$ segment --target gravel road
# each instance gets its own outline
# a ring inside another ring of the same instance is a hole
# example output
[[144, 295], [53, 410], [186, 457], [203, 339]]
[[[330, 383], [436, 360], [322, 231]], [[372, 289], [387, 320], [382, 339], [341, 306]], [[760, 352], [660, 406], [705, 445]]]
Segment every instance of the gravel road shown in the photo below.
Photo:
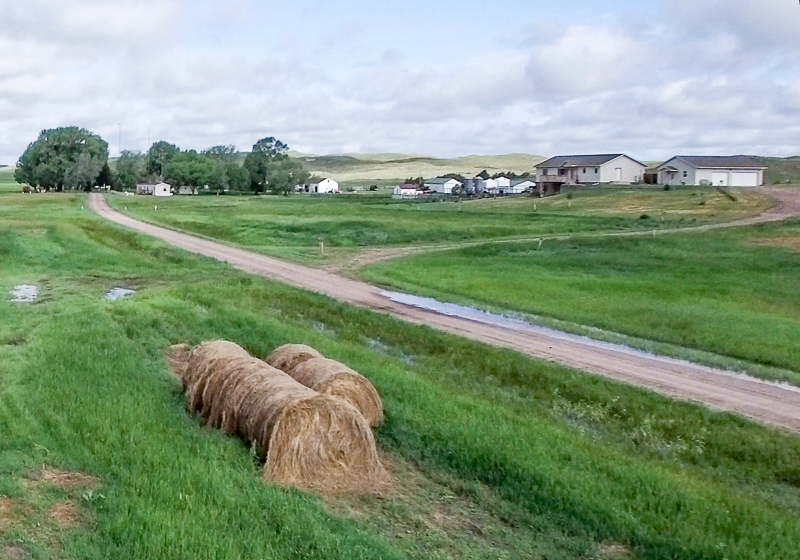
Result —
[[[92, 193], [89, 202], [90, 208], [104, 218], [182, 249], [219, 260], [247, 273], [265, 277], [329, 296], [336, 299], [417, 324], [422, 324], [484, 343], [513, 349], [533, 357], [644, 388], [675, 398], [700, 403], [717, 410], [738, 413], [762, 422], [800, 433], [800, 388], [768, 382], [739, 374], [675, 359], [635, 352], [625, 347], [604, 344], [599, 346], [581, 337], [565, 333], [523, 332], [440, 314], [395, 302], [382, 295], [382, 290], [374, 285], [344, 277], [331, 272], [284, 261], [139, 221], [118, 212], [109, 207], [102, 194]], [[785, 219], [800, 214], [800, 191], [784, 189], [763, 190], [782, 203], [764, 215], [739, 221], [738, 226]]]

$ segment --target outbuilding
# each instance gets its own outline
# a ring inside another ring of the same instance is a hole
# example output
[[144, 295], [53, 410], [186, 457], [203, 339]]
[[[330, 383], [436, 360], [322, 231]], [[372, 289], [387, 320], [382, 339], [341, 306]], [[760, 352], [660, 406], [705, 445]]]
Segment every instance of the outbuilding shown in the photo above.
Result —
[[315, 183], [309, 185], [309, 193], [326, 194], [335, 193], [339, 192], [339, 183], [334, 180], [329, 178], [325, 178]]
[[462, 183], [456, 179], [443, 177], [444, 178], [437, 178], [425, 181], [424, 186], [425, 188], [438, 193], [448, 195], [452, 194], [453, 188], [458, 188], [462, 186]]
[[173, 195], [172, 188], [169, 184], [162, 182], [155, 184], [138, 184], [136, 188], [137, 194], [144, 195], [149, 195], [161, 197], [168, 197]]
[[676, 156], [665, 162], [658, 167], [658, 178], [659, 184], [668, 185], [710, 185], [718, 187], [757, 187], [764, 184], [764, 174], [767, 168], [750, 156]]

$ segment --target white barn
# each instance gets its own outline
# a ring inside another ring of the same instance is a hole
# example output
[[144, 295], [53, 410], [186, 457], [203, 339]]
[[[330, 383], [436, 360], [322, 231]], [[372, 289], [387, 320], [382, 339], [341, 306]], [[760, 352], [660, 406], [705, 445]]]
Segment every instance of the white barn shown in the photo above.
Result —
[[511, 181], [510, 187], [506, 190], [506, 194], [521, 194], [528, 191], [533, 189], [536, 187], [536, 183], [529, 179], [520, 179]]
[[339, 183], [334, 180], [329, 178], [325, 178], [318, 182], [310, 184], [308, 192], [312, 193], [327, 194], [331, 193], [335, 193], [339, 191]]
[[442, 194], [452, 194], [453, 188], [460, 187], [464, 184], [459, 181], [451, 178], [436, 178], [424, 182], [424, 187], [427, 189]]
[[163, 182], [155, 184], [138, 184], [136, 189], [137, 194], [145, 195], [149, 195], [161, 197], [173, 196], [171, 185]]
[[711, 185], [721, 187], [757, 187], [764, 184], [764, 173], [767, 168], [748, 156], [676, 156], [658, 166], [658, 183], [665, 185]]

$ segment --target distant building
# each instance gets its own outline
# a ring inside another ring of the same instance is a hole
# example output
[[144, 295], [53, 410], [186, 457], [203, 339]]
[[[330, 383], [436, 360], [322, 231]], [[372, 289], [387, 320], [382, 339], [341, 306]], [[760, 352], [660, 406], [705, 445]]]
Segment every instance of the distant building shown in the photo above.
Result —
[[182, 195], [196, 195], [198, 194], [198, 190], [196, 187], [192, 186], [179, 186], [177, 194]]
[[709, 185], [727, 187], [757, 187], [764, 184], [764, 174], [767, 168], [748, 156], [675, 156], [658, 167], [658, 183], [665, 185]]
[[424, 187], [432, 191], [442, 194], [452, 194], [453, 188], [460, 187], [464, 184], [456, 179], [448, 178], [436, 178], [425, 181]]
[[166, 183], [162, 182], [155, 184], [138, 184], [136, 188], [137, 194], [144, 195], [149, 195], [161, 197], [167, 197], [173, 195], [171, 186]]
[[329, 178], [325, 178], [315, 183], [308, 185], [308, 189], [306, 192], [321, 194], [326, 194], [335, 193], [339, 192], [339, 183], [334, 180]]
[[408, 183], [404, 184], [400, 184], [394, 187], [393, 192], [393, 198], [408, 199], [417, 198], [423, 195], [426, 191], [415, 183]]
[[506, 192], [506, 194], [521, 194], [530, 191], [534, 190], [536, 187], [536, 182], [532, 180], [528, 179], [519, 179], [515, 180], [512, 180], [510, 186]]
[[640, 162], [624, 154], [604, 154], [598, 155], [556, 156], [536, 165], [536, 180], [539, 185], [540, 194], [546, 195], [560, 192], [562, 186], [567, 185], [596, 184], [629, 184], [642, 182], [647, 167]]

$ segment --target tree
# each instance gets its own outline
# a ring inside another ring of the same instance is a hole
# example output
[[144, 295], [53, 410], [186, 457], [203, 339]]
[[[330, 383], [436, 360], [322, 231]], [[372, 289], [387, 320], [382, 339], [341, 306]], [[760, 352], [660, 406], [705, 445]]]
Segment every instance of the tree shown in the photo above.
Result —
[[76, 127], [65, 127], [55, 129], [43, 130], [36, 141], [30, 144], [18, 161], [15, 177], [18, 182], [25, 183], [48, 190], [53, 189], [59, 190], [80, 188], [89, 189], [95, 184], [108, 159], [108, 144], [97, 135], [85, 129]]
[[185, 152], [180, 152], [170, 157], [164, 165], [163, 170], [164, 180], [175, 187], [184, 186], [204, 187], [210, 183], [212, 170], [213, 166], [211, 160], [199, 154], [193, 150]]
[[160, 141], [153, 144], [148, 151], [147, 160], [147, 173], [154, 177], [164, 177], [164, 169], [171, 160], [180, 153], [180, 149], [176, 146], [165, 141]]
[[233, 161], [236, 155], [236, 149], [234, 145], [219, 145], [207, 149], [202, 152], [202, 155], [212, 159], [227, 161]]
[[103, 167], [95, 182], [95, 186], [109, 186], [113, 184], [113, 174], [107, 161]]
[[250, 176], [248, 170], [244, 167], [234, 162], [226, 163], [226, 172], [228, 179], [229, 187], [232, 191], [243, 192], [249, 189], [250, 185]]
[[245, 158], [244, 166], [248, 171], [252, 188], [256, 193], [267, 191], [277, 194], [287, 194], [293, 190], [295, 185], [304, 183], [308, 179], [309, 175], [300, 161], [289, 158], [287, 145], [273, 137], [267, 137], [254, 144], [252, 151]]
[[123, 151], [121, 155], [116, 162], [112, 185], [115, 190], [133, 190], [139, 182], [143, 181], [146, 177], [147, 157], [139, 152], [129, 151]]

